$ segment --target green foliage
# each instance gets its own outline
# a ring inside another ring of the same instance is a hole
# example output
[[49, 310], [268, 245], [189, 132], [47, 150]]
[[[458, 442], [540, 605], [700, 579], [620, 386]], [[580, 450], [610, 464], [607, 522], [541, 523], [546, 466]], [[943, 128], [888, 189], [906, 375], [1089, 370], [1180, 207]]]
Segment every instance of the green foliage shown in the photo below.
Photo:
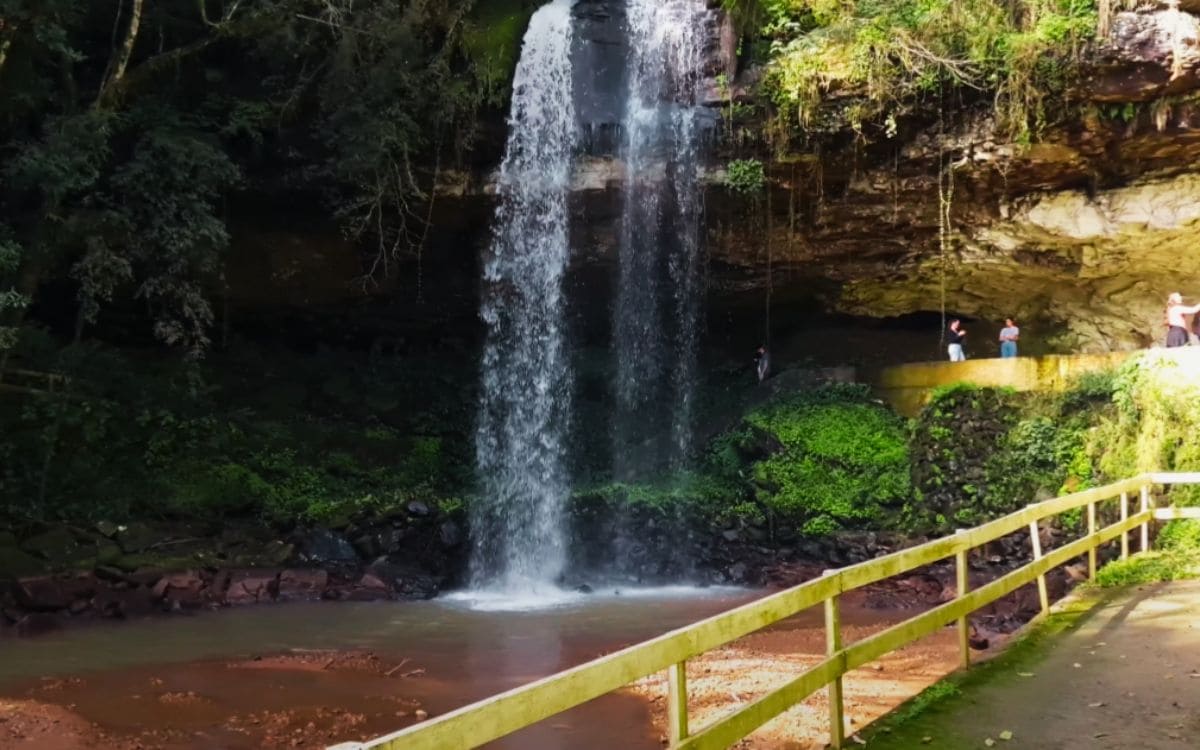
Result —
[[766, 182], [764, 166], [761, 161], [754, 159], [730, 161], [726, 166], [726, 175], [725, 182], [729, 189], [736, 193], [744, 195], [751, 195], [760, 193], [764, 189]]
[[1151, 551], [1134, 555], [1125, 560], [1117, 560], [1107, 564], [1097, 571], [1096, 584], [1105, 588], [1193, 578], [1200, 574], [1200, 551], [1194, 550], [1185, 551], [1175, 550]]
[[761, 0], [757, 16], [743, 12], [744, 19], [759, 21], [762, 35], [773, 42], [767, 85], [777, 104], [794, 114], [798, 123], [808, 130], [835, 130], [848, 123], [856, 131], [955, 89], [983, 90], [994, 94], [1000, 129], [1018, 142], [1034, 139], [1060, 106], [1074, 70], [1071, 65], [1079, 50], [1094, 34], [1098, 20], [1093, 0], [894, 0]]
[[[328, 198], [329, 215], [369, 246], [366, 276], [388, 274], [401, 256], [420, 249], [427, 229], [423, 219], [440, 164], [461, 158], [473, 141], [480, 108], [503, 106], [526, 20], [536, 3], [529, 0], [438, 0], [383, 3], [295, 0], [218, 3], [171, 0], [140, 4], [52, 0], [0, 0], [0, 146], [6, 154], [0, 176], [0, 345], [10, 346], [32, 295], [54, 280], [78, 287], [77, 328], [93, 321], [106, 303], [144, 312], [160, 340], [198, 354], [205, 350], [214, 315], [209, 300], [223, 285], [228, 203], [246, 175], [260, 193], [276, 195], [299, 191]], [[133, 8], [140, 9], [140, 24], [131, 24]]]
[[780, 521], [795, 524], [806, 534], [826, 534], [841, 528], [878, 528], [889, 524], [889, 514], [911, 498], [907, 448], [902, 421], [887, 410], [867, 400], [865, 391], [842, 387], [797, 394], [774, 401], [748, 415], [745, 422], [778, 448], [752, 466], [752, 477], [758, 502]]
[[[905, 525], [912, 530], [946, 532], [956, 527], [970, 526], [1029, 502], [1031, 498], [1023, 496], [1029, 483], [1012, 475], [1008, 468], [1015, 460], [1004, 457], [999, 450], [1018, 419], [1017, 398], [1010, 390], [978, 387], [970, 384], [956, 383], [933, 390], [929, 401], [913, 424], [911, 438], [913, 480], [919, 495], [905, 510]], [[1033, 470], [1042, 471], [1049, 463], [1041, 454], [1045, 447], [1036, 443], [1045, 437], [1033, 423], [1017, 434], [1014, 445], [1018, 459], [1030, 463]]]
[[[331, 374], [321, 359], [295, 357], [286, 362], [290, 380], [301, 392], [274, 410], [257, 394], [276, 389], [258, 371], [244, 378], [218, 357], [182, 372], [172, 365], [158, 370], [97, 347], [83, 346], [52, 354], [61, 369], [71, 374], [70, 388], [61, 394], [0, 399], [0, 519], [43, 520], [127, 519], [141, 517], [166, 517], [211, 520], [224, 517], [253, 518], [285, 526], [302, 520], [342, 526], [358, 515], [380, 513], [415, 500], [456, 509], [471, 479], [461, 447], [464, 415], [438, 412], [438, 399], [428, 396], [427, 385], [417, 385], [421, 368], [415, 360], [406, 376], [413, 395], [401, 392], [386, 424], [373, 412], [350, 412], [328, 399], [307, 400], [302, 394], [312, 391]], [[379, 390], [397, 391], [395, 378], [359, 366], [353, 381], [360, 405]], [[400, 420], [423, 406], [442, 420], [437, 435], [411, 431], [428, 418]], [[354, 355], [343, 354], [327, 365], [345, 369]], [[18, 353], [28, 360], [34, 342], [25, 339]], [[242, 350], [231, 362], [252, 362], [255, 356]]]

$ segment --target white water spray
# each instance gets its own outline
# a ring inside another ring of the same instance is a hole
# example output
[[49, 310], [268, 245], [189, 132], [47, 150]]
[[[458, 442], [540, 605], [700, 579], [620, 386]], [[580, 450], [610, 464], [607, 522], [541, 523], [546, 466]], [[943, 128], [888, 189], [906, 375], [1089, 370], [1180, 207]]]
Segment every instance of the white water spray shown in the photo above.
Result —
[[566, 561], [563, 508], [570, 489], [565, 464], [565, 440], [569, 426], [572, 379], [565, 344], [562, 280], [569, 254], [567, 200], [577, 136], [570, 55], [572, 39], [571, 0], [555, 0], [532, 15], [515, 76], [507, 147], [500, 173], [493, 242], [485, 266], [481, 315], [489, 329], [481, 362], [482, 388], [476, 436], [476, 456], [483, 496], [473, 505], [471, 587], [525, 596], [553, 593]]

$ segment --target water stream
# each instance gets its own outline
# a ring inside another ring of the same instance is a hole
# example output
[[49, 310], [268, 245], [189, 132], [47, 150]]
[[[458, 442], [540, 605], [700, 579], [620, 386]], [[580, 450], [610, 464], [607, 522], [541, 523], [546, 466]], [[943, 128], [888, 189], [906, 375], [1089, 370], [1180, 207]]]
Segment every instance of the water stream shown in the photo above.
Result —
[[[620, 248], [620, 278], [614, 317], [617, 413], [614, 429], [614, 470], [619, 478], [667, 464], [682, 465], [691, 451], [702, 282], [701, 117], [696, 97], [702, 72], [707, 13], [703, 0], [629, 0], [627, 8], [630, 49], [628, 64], [628, 94], [623, 125], [625, 177]], [[670, 444], [654, 448], [644, 428], [670, 425]]]
[[552, 591], [565, 563], [562, 509], [570, 488], [563, 457], [571, 412], [571, 374], [565, 344], [562, 280], [568, 258], [568, 192], [577, 133], [573, 99], [570, 52], [572, 36], [571, 0], [554, 0], [532, 16], [515, 77], [507, 147], [499, 178], [499, 204], [494, 225], [494, 238], [484, 271], [485, 287], [481, 315], [489, 329], [481, 363], [482, 391], [476, 438], [477, 464], [482, 483], [481, 502], [473, 503], [471, 581], [474, 588], [526, 594]]

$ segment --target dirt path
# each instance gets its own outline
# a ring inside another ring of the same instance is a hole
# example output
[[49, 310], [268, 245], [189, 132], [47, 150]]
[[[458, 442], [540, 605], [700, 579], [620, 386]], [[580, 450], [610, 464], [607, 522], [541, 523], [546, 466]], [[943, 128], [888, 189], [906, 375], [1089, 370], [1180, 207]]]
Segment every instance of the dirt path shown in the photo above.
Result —
[[[808, 612], [688, 661], [689, 718], [693, 727], [700, 728], [735, 707], [743, 705], [789, 681], [824, 658], [824, 631], [819, 612]], [[872, 665], [848, 673], [844, 680], [844, 706], [851, 733], [901, 704], [953, 670], [958, 663], [956, 632], [946, 629], [888, 655]], [[770, 722], [736, 746], [740, 749], [765, 750], [822, 750], [828, 741], [828, 708], [826, 692], [822, 689]], [[658, 673], [637, 682], [631, 690], [649, 700], [658, 732], [665, 738], [665, 676]], [[843, 629], [843, 636], [849, 643], [874, 634], [899, 618], [894, 611], [872, 617], [870, 612], [850, 610], [848, 619], [859, 619], [860, 623], [848, 623]]]
[[1014, 658], [1002, 658], [963, 679], [960, 694], [939, 702], [890, 731], [874, 732], [868, 744], [874, 750], [965, 750], [988, 747], [1045, 750], [1138, 748], [1142, 750], [1169, 750], [1200, 747], [1200, 580], [1143, 586], [1112, 596], [1059, 634], [1050, 635], [1028, 648], [1014, 648]]

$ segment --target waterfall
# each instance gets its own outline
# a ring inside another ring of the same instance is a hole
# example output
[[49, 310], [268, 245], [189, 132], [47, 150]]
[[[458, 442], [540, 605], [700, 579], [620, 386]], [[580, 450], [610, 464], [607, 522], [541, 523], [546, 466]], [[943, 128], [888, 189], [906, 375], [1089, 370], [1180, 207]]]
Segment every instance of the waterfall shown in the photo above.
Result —
[[[614, 469], [620, 478], [665, 462], [680, 466], [691, 451], [702, 285], [702, 196], [699, 175], [702, 139], [697, 93], [702, 71], [708, 13], [703, 0], [627, 0], [630, 47], [627, 100], [623, 125], [625, 137], [622, 153], [626, 171], [620, 242], [620, 280], [614, 319], [617, 412], [613, 432]], [[671, 440], [667, 447], [653, 446], [644, 425], [671, 425]]]
[[577, 135], [570, 54], [572, 39], [571, 0], [554, 0], [532, 15], [515, 75], [506, 151], [501, 167], [493, 239], [483, 272], [484, 287], [481, 315], [488, 329], [481, 364], [482, 383], [476, 435], [476, 458], [483, 496], [472, 507], [473, 551], [470, 576], [473, 587], [530, 593], [553, 587], [565, 564], [563, 507], [570, 489], [565, 463], [565, 438], [569, 426], [572, 379], [565, 344], [562, 279], [568, 260], [568, 192]]

